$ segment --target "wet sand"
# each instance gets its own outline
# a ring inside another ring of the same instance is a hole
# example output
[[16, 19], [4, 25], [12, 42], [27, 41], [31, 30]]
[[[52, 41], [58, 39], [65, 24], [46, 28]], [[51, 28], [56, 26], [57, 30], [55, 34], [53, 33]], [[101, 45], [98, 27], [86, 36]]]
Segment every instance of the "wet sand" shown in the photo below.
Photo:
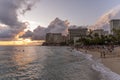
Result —
[[88, 54], [92, 54], [94, 60], [95, 59], [100, 60], [100, 62], [101, 62], [112, 71], [120, 75], [120, 47], [116, 47], [118, 48], [115, 48], [114, 53], [115, 51], [115, 56], [114, 54], [112, 55], [106, 55], [106, 58], [101, 58], [100, 56], [100, 52], [97, 50], [96, 49], [92, 50], [79, 49], [79, 50]]

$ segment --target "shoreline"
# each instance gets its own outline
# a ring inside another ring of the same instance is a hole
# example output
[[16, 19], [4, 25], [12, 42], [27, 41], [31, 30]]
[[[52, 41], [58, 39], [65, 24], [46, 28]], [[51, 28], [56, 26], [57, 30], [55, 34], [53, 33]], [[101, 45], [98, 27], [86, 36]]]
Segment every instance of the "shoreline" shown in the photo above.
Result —
[[[104, 67], [105, 66], [111, 70], [111, 71], [116, 73], [120, 75], [120, 68], [119, 70], [120, 66], [120, 56], [116, 56], [118, 55], [114, 56], [116, 55], [108, 56], [105, 58], [101, 58], [100, 56], [101, 54], [99, 53], [101, 52], [94, 49], [95, 50], [82, 49], [80, 48], [77, 50], [83, 52], [87, 54], [91, 54], [93, 59], [96, 60], [100, 60], [103, 65], [104, 63]], [[119, 51], [120, 53], [120, 47], [118, 47], [115, 49], [116, 51], [117, 52], [120, 54]]]

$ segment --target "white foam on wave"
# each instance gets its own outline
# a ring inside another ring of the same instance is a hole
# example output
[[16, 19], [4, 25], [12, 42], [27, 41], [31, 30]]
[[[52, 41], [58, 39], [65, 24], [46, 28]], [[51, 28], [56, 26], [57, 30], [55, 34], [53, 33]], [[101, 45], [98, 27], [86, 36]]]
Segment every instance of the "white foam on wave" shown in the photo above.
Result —
[[102, 80], [120, 80], [120, 75], [114, 72], [113, 72], [108, 68], [103, 65], [100, 61], [96, 60], [95, 61], [92, 57], [92, 55], [84, 53], [77, 51], [75, 51], [75, 52], [80, 54], [84, 56], [85, 56], [85, 58], [92, 62], [92, 68], [97, 71], [101, 73], [100, 77], [101, 79]]

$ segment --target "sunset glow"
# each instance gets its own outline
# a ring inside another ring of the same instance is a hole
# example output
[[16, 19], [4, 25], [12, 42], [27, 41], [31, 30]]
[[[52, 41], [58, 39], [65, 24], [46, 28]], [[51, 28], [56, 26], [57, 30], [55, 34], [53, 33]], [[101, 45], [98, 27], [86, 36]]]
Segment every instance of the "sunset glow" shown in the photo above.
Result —
[[10, 41], [0, 41], [0, 46], [12, 46], [10, 45], [15, 46], [13, 45], [17, 46], [15, 45], [19, 46], [30, 45], [43, 45], [41, 44], [45, 41], [43, 40], [36, 40], [26, 39], [22, 39], [24, 40], [20, 40]]

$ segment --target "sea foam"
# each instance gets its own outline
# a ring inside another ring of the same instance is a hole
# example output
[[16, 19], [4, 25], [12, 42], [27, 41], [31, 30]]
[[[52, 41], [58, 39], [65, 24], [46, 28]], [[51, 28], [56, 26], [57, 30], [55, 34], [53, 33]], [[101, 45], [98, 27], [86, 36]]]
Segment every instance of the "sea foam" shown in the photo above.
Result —
[[100, 72], [100, 80], [120, 80], [120, 75], [116, 73], [111, 71], [110, 69], [105, 66], [98, 60], [94, 60], [92, 57], [92, 55], [81, 52], [77, 51], [74, 51], [77, 53], [84, 56], [84, 57], [92, 63], [92, 69], [96, 70], [96, 71]]

